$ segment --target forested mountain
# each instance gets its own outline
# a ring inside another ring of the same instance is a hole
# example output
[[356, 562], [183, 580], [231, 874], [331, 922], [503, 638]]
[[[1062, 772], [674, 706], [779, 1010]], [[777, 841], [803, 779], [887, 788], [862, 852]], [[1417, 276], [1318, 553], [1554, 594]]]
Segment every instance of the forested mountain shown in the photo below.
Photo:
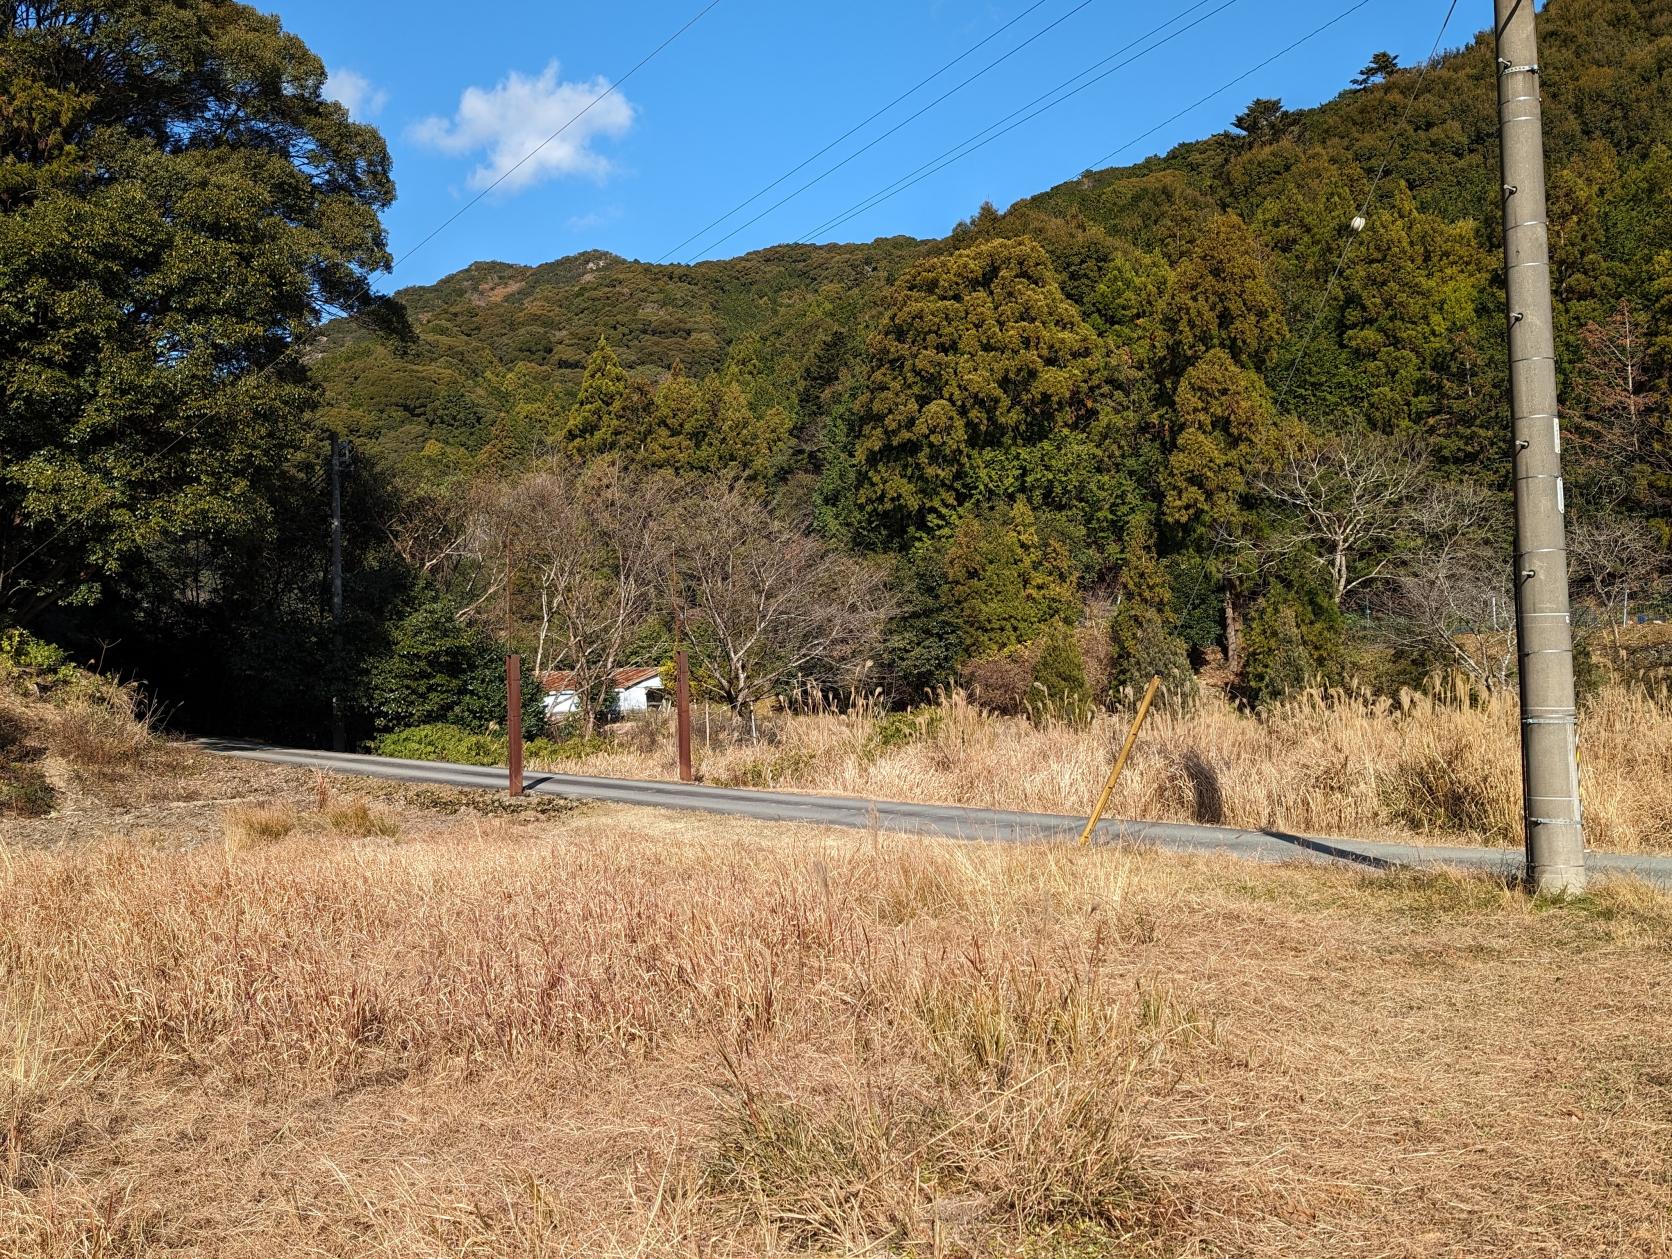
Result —
[[[1500, 578], [1507, 463], [1493, 48], [1485, 31], [1422, 74], [1379, 53], [1334, 101], [1300, 112], [1257, 99], [1229, 130], [1134, 166], [1088, 172], [1001, 212], [988, 205], [941, 240], [776, 248], [697, 266], [654, 266], [591, 253], [532, 268], [487, 262], [401, 295], [415, 332], [403, 345], [343, 327], [318, 363], [329, 418], [418, 494], [511, 472], [544, 451], [580, 460], [616, 454], [640, 469], [740, 477], [847, 547], [896, 559], [897, 621], [890, 660], [898, 683], [924, 686], [1019, 651], [1091, 601], [1122, 616], [1159, 617], [1115, 679], [1219, 659], [1254, 698], [1357, 667], [1350, 627], [1399, 623], [1398, 679], [1451, 655], [1457, 630], [1510, 602]], [[1553, 242], [1578, 550], [1603, 601], [1662, 562], [1672, 497], [1672, 445], [1663, 393], [1672, 364], [1672, 111], [1666, 107], [1672, 16], [1669, 0], [1552, 0], [1541, 20]], [[1367, 222], [1336, 272], [1351, 221], [1386, 162]], [[1451, 611], [1413, 605], [1438, 587]], [[1463, 537], [1470, 572], [1454, 571]]]
[[[997, 214], [989, 207], [939, 241], [887, 238], [862, 246], [783, 246], [696, 266], [653, 266], [590, 252], [532, 268], [481, 262], [434, 285], [400, 291], [416, 325], [417, 342], [402, 348], [343, 329], [318, 365], [331, 404], [345, 428], [404, 458], [431, 438], [474, 452], [518, 405], [561, 417], [574, 401], [587, 356], [603, 338], [629, 372], [658, 382], [675, 367], [697, 381], [741, 359], [766, 379], [761, 394], [815, 427], [841, 407], [821, 394], [839, 373], [863, 374], [894, 281], [908, 266], [986, 241], [1030, 237], [1046, 252], [1053, 281], [1086, 321], [1118, 347], [1151, 315], [1174, 267], [1194, 257], [1204, 240], [1235, 235], [1282, 321], [1260, 375], [1281, 390], [1311, 333], [1311, 319], [1351, 217], [1385, 157], [1390, 158], [1370, 228], [1352, 253], [1283, 404], [1309, 421], [1348, 411], [1386, 427], [1398, 420], [1432, 431], [1460, 463], [1484, 457], [1500, 429], [1496, 109], [1492, 47], [1486, 31], [1432, 69], [1413, 107], [1417, 68], [1396, 68], [1316, 109], [1288, 112], [1276, 101], [1254, 101], [1237, 128], [1135, 166], [1089, 172]], [[1667, 202], [1672, 118], [1664, 103], [1672, 7], [1663, 0], [1553, 0], [1541, 18], [1553, 225], [1566, 364], [1577, 363], [1584, 324], [1604, 321], [1628, 298], [1647, 317], [1656, 299], [1656, 256], [1672, 244]]]
[[[700, 682], [738, 707], [798, 679], [882, 687], [897, 701], [954, 680], [1026, 707], [1034, 696], [1100, 698], [1159, 671], [1186, 692], [1193, 675], [1261, 704], [1311, 682], [1350, 680], [1381, 689], [1418, 681], [1438, 665], [1506, 684], [1513, 672], [1494, 51], [1485, 32], [1424, 72], [1367, 48], [1365, 70], [1337, 98], [1296, 112], [1254, 100], [1231, 129], [1130, 167], [1088, 171], [1004, 211], [985, 205], [941, 239], [781, 247], [695, 266], [656, 266], [595, 252], [529, 267], [486, 262], [366, 306], [356, 278], [382, 261], [374, 210], [388, 202], [386, 159], [371, 130], [320, 99], [320, 62], [273, 24], [238, 5], [181, 0], [197, 24], [167, 50], [204, 99], [175, 93], [169, 108], [252, 108], [215, 79], [217, 39], [264, 59], [259, 120], [217, 146], [197, 143], [185, 114], [163, 129], [88, 57], [86, 81], [54, 97], [66, 52], [114, 46], [153, 19], [107, 4], [22, 7], [0, 49], [0, 73], [29, 88], [33, 112], [0, 119], [0, 337], [9, 349], [0, 465], [0, 612], [84, 648], [121, 641], [117, 663], [155, 681], [190, 721], [292, 737], [318, 737], [333, 693], [358, 734], [462, 709], [449, 696], [461, 678], [491, 679], [496, 605], [513, 551], [513, 640], [539, 661], [607, 679], [612, 661], [662, 658], [681, 589], [695, 646], [714, 662]], [[1596, 624], [1662, 599], [1672, 542], [1672, 0], [1551, 0], [1540, 19], [1574, 574], [1587, 616]], [[180, 257], [214, 275], [260, 248], [264, 222], [300, 222], [295, 282], [250, 288], [246, 310], [207, 306], [195, 272], [144, 252], [178, 237]], [[362, 175], [346, 218], [321, 201], [336, 185], [283, 162], [253, 196], [216, 181], [214, 160], [309, 135]], [[333, 625], [326, 569], [328, 433], [349, 439], [345, 618]], [[790, 583], [809, 626], [799, 642], [726, 625], [749, 610], [739, 581]], [[52, 305], [53, 277], [69, 269], [111, 303], [105, 324], [84, 305]], [[118, 232], [124, 196], [168, 206], [144, 240]], [[159, 380], [155, 389], [98, 356], [127, 345]], [[202, 196], [157, 203], [147, 182], [199, 180]], [[78, 394], [60, 385], [62, 346], [79, 346]], [[180, 325], [162, 351], [149, 339], [153, 306]], [[218, 450], [214, 426], [228, 415], [253, 418]], [[579, 599], [567, 639], [558, 632], [558, 597]], [[78, 419], [36, 425], [25, 403]], [[183, 306], [152, 290], [191, 279]]]

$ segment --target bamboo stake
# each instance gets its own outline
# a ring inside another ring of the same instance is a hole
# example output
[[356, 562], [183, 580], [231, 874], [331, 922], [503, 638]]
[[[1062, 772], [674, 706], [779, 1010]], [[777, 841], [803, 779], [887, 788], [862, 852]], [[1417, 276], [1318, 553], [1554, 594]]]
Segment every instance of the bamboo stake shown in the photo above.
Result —
[[1161, 682], [1160, 675], [1152, 677], [1139, 704], [1130, 728], [1079, 840], [1080, 846], [1086, 846], [1098, 824], [1133, 748]]

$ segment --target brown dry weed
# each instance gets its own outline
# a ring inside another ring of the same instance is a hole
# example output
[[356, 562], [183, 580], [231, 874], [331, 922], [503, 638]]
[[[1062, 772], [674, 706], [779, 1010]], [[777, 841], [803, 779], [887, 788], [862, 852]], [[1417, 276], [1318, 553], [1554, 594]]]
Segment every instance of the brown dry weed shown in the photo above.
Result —
[[287, 801], [296, 831], [249, 847], [130, 842], [0, 852], [0, 1255], [694, 1256], [857, 1255], [1672, 1255], [1671, 901], [1634, 883], [1554, 906], [1461, 874], [1395, 875], [1045, 846], [976, 846], [603, 808], [558, 818], [458, 816], [439, 828], [390, 803], [401, 838], [347, 838]]
[[[1111, 817], [1208, 823], [1326, 835], [1491, 845], [1520, 844], [1518, 718], [1514, 700], [1465, 691], [1433, 695], [1406, 694], [1396, 701], [1338, 692], [1309, 692], [1255, 717], [1210, 694], [1181, 711], [1159, 711], [1151, 716], [1108, 809]], [[1128, 714], [1100, 714], [1088, 723], [1033, 724], [1023, 719], [997, 717], [956, 695], [910, 716], [878, 717], [866, 707], [775, 719], [761, 741], [724, 737], [724, 721], [696, 722], [698, 765], [704, 781], [721, 785], [767, 787], [1084, 816], [1091, 808], [1130, 718]], [[1589, 843], [1600, 851], [1672, 851], [1672, 702], [1641, 690], [1611, 684], [1589, 702], [1581, 716], [1582, 788]], [[670, 721], [657, 714], [633, 724], [607, 751], [557, 766], [562, 772], [640, 778], [670, 778], [676, 767]]]

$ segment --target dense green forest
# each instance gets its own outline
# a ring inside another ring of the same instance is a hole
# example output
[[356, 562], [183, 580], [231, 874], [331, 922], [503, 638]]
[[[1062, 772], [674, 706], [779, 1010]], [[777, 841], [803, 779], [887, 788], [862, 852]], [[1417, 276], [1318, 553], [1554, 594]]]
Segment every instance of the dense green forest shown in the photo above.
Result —
[[[346, 173], [310, 181], [243, 160], [227, 167], [280, 183], [244, 203], [294, 223], [300, 280], [258, 285], [202, 317], [171, 355], [127, 368], [96, 356], [97, 321], [35, 291], [52, 268], [81, 268], [107, 297], [137, 244], [111, 227], [94, 247], [64, 235], [165, 178], [224, 190], [212, 151], [154, 123], [103, 119], [98, 85], [60, 87], [25, 51], [45, 29], [13, 25], [1, 50], [7, 89], [33, 74], [40, 104], [0, 119], [0, 353], [6, 361], [0, 439], [0, 612], [88, 650], [100, 643], [178, 702], [184, 722], [319, 739], [336, 692], [355, 736], [483, 705], [507, 557], [524, 554], [509, 595], [516, 645], [542, 663], [607, 681], [610, 666], [664, 658], [675, 613], [685, 612], [706, 689], [742, 709], [803, 682], [880, 688], [897, 703], [960, 682], [1005, 706], [1098, 702], [1160, 671], [1182, 695], [1198, 674], [1257, 705], [1319, 681], [1397, 689], [1441, 666], [1508, 683], [1508, 465], [1493, 47], [1484, 32], [1422, 74], [1368, 48], [1365, 72], [1317, 109], [1254, 100], [1230, 129], [1134, 166], [1086, 172], [1002, 212], [987, 204], [941, 239], [777, 248], [694, 266], [655, 266], [590, 252], [532, 268], [488, 261], [371, 307], [351, 282], [386, 262], [374, 214], [392, 196], [381, 141], [320, 98], [318, 60], [249, 9], [198, 3], [203, 40], [229, 15], [260, 30], [276, 80], [267, 129], [304, 135]], [[1598, 626], [1664, 599], [1672, 525], [1672, 109], [1672, 0], [1549, 0], [1540, 27], [1576, 592]], [[728, 647], [743, 569], [762, 591], [791, 584], [846, 615], [746, 660]], [[329, 432], [348, 439], [345, 620], [329, 619], [324, 460]], [[234, 217], [214, 224], [170, 223], [182, 251], [240, 252], [261, 230]], [[200, 394], [215, 398], [188, 430], [197, 471], [176, 487], [150, 464], [170, 455]], [[81, 146], [146, 150], [101, 183], [86, 179]], [[198, 354], [231, 378], [218, 389], [182, 373]], [[1349, 231], [1385, 161], [1362, 233]], [[614, 625], [607, 651], [576, 626]], [[300, 355], [284, 346], [334, 314]], [[217, 110], [171, 92], [167, 108]]]

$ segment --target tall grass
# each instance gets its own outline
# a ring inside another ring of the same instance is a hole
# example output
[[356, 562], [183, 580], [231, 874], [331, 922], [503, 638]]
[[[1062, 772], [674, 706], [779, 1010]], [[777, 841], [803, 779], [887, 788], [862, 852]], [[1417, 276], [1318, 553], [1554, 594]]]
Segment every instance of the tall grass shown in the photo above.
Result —
[[[605, 843], [511, 843], [509, 831], [482, 828], [423, 845], [324, 843], [262, 832], [265, 842], [167, 852], [115, 842], [76, 854], [21, 851], [0, 865], [0, 1195], [11, 1202], [12, 1228], [58, 1210], [48, 1189], [62, 1136], [48, 1119], [61, 1090], [100, 1087], [99, 1081], [197, 1078], [212, 1090], [322, 1086], [348, 1095], [368, 1081], [479, 1078], [484, 1072], [575, 1081], [660, 1061], [696, 1064], [711, 1077], [672, 1183], [712, 1236], [770, 1238], [774, 1247], [818, 1249], [904, 1243], [929, 1236], [949, 1200], [984, 1227], [1126, 1229], [1145, 1215], [1126, 1112], [1129, 1080], [1158, 1069], [1181, 1021], [1112, 980], [1114, 940], [1103, 924], [1119, 911], [1127, 872], [1113, 854], [1022, 854], [881, 841], [793, 856], [674, 841], [648, 859]], [[146, 1230], [116, 1207], [107, 1221], [112, 1248]], [[1063, 916], [1063, 902], [1097, 900], [1098, 914]], [[82, 1245], [93, 1224], [68, 1211]]]
[[[1110, 817], [1211, 823], [1322, 834], [1510, 845], [1520, 843], [1517, 709], [1513, 699], [1461, 689], [1387, 699], [1340, 691], [1309, 691], [1256, 716], [1211, 695], [1181, 710], [1153, 713], [1109, 807]], [[1083, 815], [1091, 807], [1130, 716], [1102, 714], [1087, 722], [1038, 723], [992, 715], [957, 693], [903, 721], [868, 707], [778, 717], [757, 741], [727, 733], [705, 740], [697, 722], [698, 766], [705, 781], [715, 784], [791, 788], [898, 799]], [[1638, 689], [1610, 685], [1591, 699], [1581, 716], [1582, 789], [1591, 845], [1623, 852], [1672, 850], [1672, 704]], [[653, 715], [604, 752], [562, 766], [568, 772], [644, 777], [668, 777], [674, 768], [671, 724]]]
[[1247, 865], [1070, 846], [968, 846], [616, 809], [542, 820], [400, 818], [404, 837], [364, 836], [359, 810], [327, 801], [311, 814], [284, 803], [265, 832], [251, 805], [227, 814], [254, 839], [189, 847], [122, 842], [0, 850], [0, 1255], [436, 1256], [755, 1257], [851, 1254], [1079, 1259], [1091, 1255], [1406, 1253], [1412, 1235], [1468, 1236], [1471, 1254], [1526, 1254], [1526, 1221], [1543, 1210], [1575, 1254], [1650, 1253], [1622, 1237], [1665, 1237], [1665, 1078], [1666, 898], [1634, 886], [1552, 906], [1483, 879]]

